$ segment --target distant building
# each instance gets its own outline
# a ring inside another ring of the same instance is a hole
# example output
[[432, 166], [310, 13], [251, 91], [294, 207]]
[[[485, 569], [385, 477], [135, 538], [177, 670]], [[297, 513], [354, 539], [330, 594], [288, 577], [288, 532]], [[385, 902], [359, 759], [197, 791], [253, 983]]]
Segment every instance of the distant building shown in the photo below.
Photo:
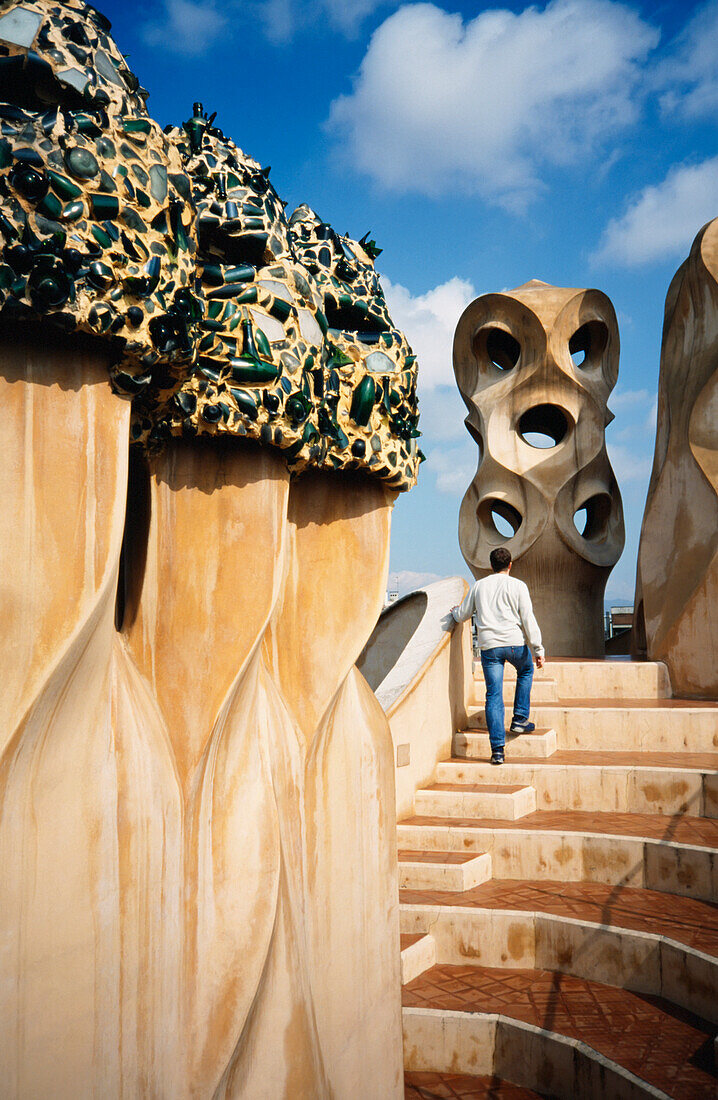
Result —
[[624, 633], [632, 627], [634, 609], [633, 605], [622, 605], [620, 606], [612, 606], [605, 613], [605, 636], [607, 640]]

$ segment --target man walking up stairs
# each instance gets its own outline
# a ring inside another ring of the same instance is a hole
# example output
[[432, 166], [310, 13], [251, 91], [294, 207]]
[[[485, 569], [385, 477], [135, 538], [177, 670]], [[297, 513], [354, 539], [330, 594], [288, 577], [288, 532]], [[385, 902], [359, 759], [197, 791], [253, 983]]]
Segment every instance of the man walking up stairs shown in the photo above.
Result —
[[517, 671], [510, 733], [515, 734], [534, 732], [535, 725], [529, 721], [534, 656], [539, 670], [544, 665], [544, 654], [541, 633], [534, 614], [528, 588], [525, 583], [511, 576], [512, 556], [505, 547], [491, 551], [490, 560], [493, 574], [479, 580], [470, 589], [461, 605], [450, 610], [456, 622], [466, 621], [475, 612], [482, 667], [486, 684], [486, 715], [491, 747], [491, 765], [504, 764], [505, 740], [505, 715], [503, 695], [504, 664], [508, 661]]

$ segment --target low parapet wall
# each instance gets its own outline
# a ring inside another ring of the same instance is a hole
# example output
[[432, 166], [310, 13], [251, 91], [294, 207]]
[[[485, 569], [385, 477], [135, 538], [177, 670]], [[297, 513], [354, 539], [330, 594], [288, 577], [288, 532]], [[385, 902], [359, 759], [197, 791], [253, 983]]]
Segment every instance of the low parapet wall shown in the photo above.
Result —
[[415, 791], [431, 779], [437, 762], [451, 755], [453, 732], [465, 722], [472, 679], [472, 651], [470, 622], [460, 624], [452, 629], [446, 618], [449, 609], [463, 599], [468, 587], [463, 578], [451, 577], [415, 591], [384, 610], [358, 662], [358, 666], [374, 690], [389, 719], [395, 753], [397, 817], [401, 819], [413, 813]]

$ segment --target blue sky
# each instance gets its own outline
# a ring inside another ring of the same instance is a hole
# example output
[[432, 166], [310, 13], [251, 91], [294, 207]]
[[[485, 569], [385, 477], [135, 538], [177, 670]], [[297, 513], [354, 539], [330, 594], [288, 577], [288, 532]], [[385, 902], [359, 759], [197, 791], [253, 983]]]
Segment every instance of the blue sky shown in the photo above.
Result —
[[466, 411], [454, 387], [450, 341], [460, 312], [473, 297], [538, 278], [563, 286], [596, 286], [610, 296], [617, 310], [622, 345], [619, 381], [610, 404], [617, 418], [607, 431], [609, 451], [624, 499], [627, 547], [609, 582], [607, 596], [617, 602], [632, 600], [638, 536], [652, 458], [663, 305], [668, 284], [700, 226], [718, 213], [718, 0], [705, 4], [678, 3], [622, 4], [606, 0], [554, 0], [547, 4], [396, 3], [391, 0], [151, 0], [141, 6], [121, 0], [100, 0], [98, 6], [112, 19], [115, 40], [150, 93], [149, 110], [162, 124], [188, 118], [195, 99], [218, 112], [218, 123], [245, 151], [271, 167], [274, 184], [291, 208], [305, 200], [340, 231], [359, 237], [369, 228], [384, 252], [377, 263], [395, 320], [402, 325], [419, 356], [423, 446], [427, 456], [417, 489], [400, 497], [394, 511], [391, 570], [403, 574], [468, 574], [457, 543], [457, 509], [476, 468], [476, 450], [462, 423]]

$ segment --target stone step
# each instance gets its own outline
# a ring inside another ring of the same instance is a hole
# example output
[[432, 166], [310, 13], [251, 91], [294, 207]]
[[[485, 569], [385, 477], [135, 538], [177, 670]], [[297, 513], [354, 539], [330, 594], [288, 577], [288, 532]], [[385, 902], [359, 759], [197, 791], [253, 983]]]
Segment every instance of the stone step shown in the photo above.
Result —
[[491, 857], [486, 853], [440, 852], [402, 849], [398, 851], [399, 874], [399, 887], [409, 889], [447, 891], [464, 891], [491, 879]]
[[[579, 699], [593, 697], [619, 700], [623, 698], [646, 699], [650, 700], [670, 698], [672, 693], [666, 666], [659, 662], [635, 662], [623, 659], [615, 660], [556, 660], [549, 658], [542, 670], [534, 670], [534, 685], [542, 680], [555, 680], [559, 699]], [[474, 661], [474, 680], [484, 682], [480, 661]], [[516, 678], [512, 666], [506, 665], [505, 679]]]
[[[559, 697], [556, 680], [543, 679], [539, 680], [535, 678], [532, 686], [531, 697], [532, 702], [550, 702], [557, 701]], [[483, 708], [485, 699], [485, 684], [483, 679], [473, 681], [470, 692], [470, 705]], [[511, 678], [505, 676], [503, 688], [503, 696], [505, 705], [511, 707], [514, 698], [515, 684], [515, 677]]]
[[403, 988], [405, 1068], [411, 1070], [435, 1069], [489, 1073], [565, 1100], [599, 1100], [642, 1096], [684, 1098], [715, 1097], [716, 1082], [710, 1049], [715, 1028], [660, 998], [646, 997], [597, 982], [544, 969], [501, 969], [482, 966], [437, 965]]
[[449, 1072], [439, 1073], [432, 1071], [405, 1072], [404, 1081], [404, 1100], [427, 1100], [435, 1098], [449, 1098], [474, 1100], [543, 1100], [543, 1095], [534, 1090], [513, 1084], [492, 1074], [479, 1076]]
[[641, 887], [712, 901], [718, 901], [718, 822], [700, 818], [657, 815], [586, 812], [539, 811], [516, 822], [485, 819], [461, 819], [418, 815], [401, 821], [397, 827], [402, 848], [490, 852], [495, 876], [502, 879], [537, 878], [554, 881], [593, 882]]
[[536, 811], [536, 792], [529, 786], [487, 783], [436, 783], [415, 792], [415, 809], [417, 814], [438, 815], [452, 818], [477, 817], [489, 817], [495, 820], [516, 820]]
[[570, 917], [587, 924], [611, 925], [641, 933], [658, 933], [670, 940], [718, 960], [718, 906], [696, 899], [666, 894], [653, 890], [585, 882], [548, 882], [537, 879], [518, 880], [493, 879], [463, 892], [452, 894], [435, 891], [401, 890], [401, 927], [408, 932], [427, 929], [436, 919], [434, 912], [440, 906], [460, 913], [470, 908], [522, 911]]
[[718, 1024], [718, 958], [664, 935], [657, 926], [650, 932], [607, 923], [592, 923], [579, 916], [492, 907], [488, 908], [465, 904], [465, 895], [437, 895], [434, 901], [422, 900], [419, 904], [407, 902], [402, 895], [402, 928], [412, 928], [413, 919], [419, 928], [430, 927], [435, 943], [436, 963], [457, 965], [474, 964], [515, 969], [535, 967], [573, 975], [651, 996], [659, 996]]
[[[518, 759], [511, 748], [507, 748], [506, 761], [500, 772], [502, 782], [527, 785], [535, 788], [537, 809], [575, 811], [597, 809], [602, 811], [671, 814], [688, 814], [695, 817], [718, 818], [718, 767], [682, 767], [661, 763], [661, 754], [620, 754], [625, 760], [619, 763], [591, 763], [586, 760], [588, 753], [557, 752], [550, 759], [533, 761]], [[438, 783], [482, 783], [495, 781], [497, 769], [485, 761], [471, 761], [457, 757], [437, 764], [435, 776]], [[711, 763], [718, 766], [718, 754]], [[610, 759], [612, 754], [599, 754]]]
[[[549, 757], [556, 750], [557, 740], [555, 731], [549, 727], [535, 730], [532, 734], [506, 734], [505, 752], [507, 757], [523, 758], [524, 756], [533, 757]], [[453, 741], [453, 752], [459, 758], [489, 760], [491, 753], [489, 735], [486, 731], [466, 729], [455, 733]]]
[[434, 965], [436, 961], [435, 941], [431, 935], [424, 932], [418, 933], [401, 933], [401, 981], [403, 985], [409, 982]]
[[531, 716], [536, 726], [555, 728], [559, 750], [584, 750], [652, 751], [675, 752], [683, 750], [700, 753], [716, 752], [718, 748], [718, 706], [714, 703], [679, 700], [648, 700], [625, 699], [618, 703], [601, 699], [583, 699], [557, 705], [539, 704], [532, 708]]

